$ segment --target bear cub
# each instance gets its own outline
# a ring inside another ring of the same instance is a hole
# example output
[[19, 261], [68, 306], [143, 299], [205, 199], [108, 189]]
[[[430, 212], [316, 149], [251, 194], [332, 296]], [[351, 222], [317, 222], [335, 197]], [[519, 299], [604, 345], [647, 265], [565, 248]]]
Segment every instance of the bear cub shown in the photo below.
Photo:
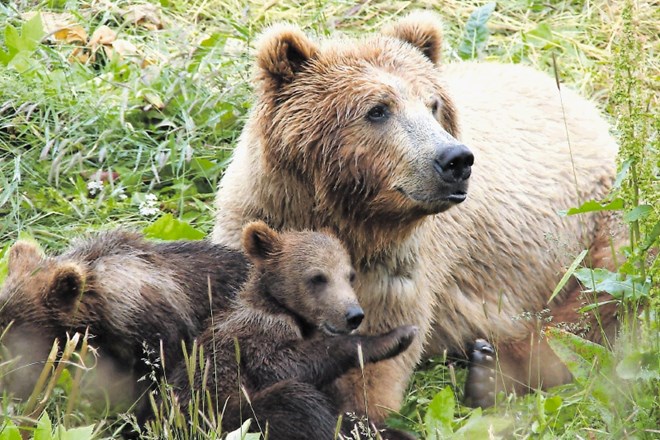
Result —
[[[0, 334], [6, 331], [2, 342], [12, 356], [19, 355], [17, 373], [4, 378], [5, 387], [20, 397], [29, 395], [55, 338], [64, 341], [67, 334], [90, 332], [90, 343], [99, 353], [96, 382], [107, 391], [117, 390], [124, 403], [142, 393], [149, 381], [137, 382], [139, 378], [151, 372], [162, 349], [167, 371], [182, 361], [182, 341], [189, 344], [204, 330], [211, 311], [225, 309], [246, 279], [249, 263], [241, 252], [204, 241], [153, 242], [134, 232], [119, 230], [100, 234], [73, 244], [70, 249], [57, 256], [44, 256], [35, 244], [20, 240], [9, 250], [8, 275], [0, 291]], [[123, 379], [122, 386], [118, 386], [118, 379]]]
[[[195, 390], [210, 390], [215, 410], [222, 413], [222, 430], [236, 430], [246, 418], [257, 419], [251, 429], [267, 431], [271, 440], [288, 439], [334, 439], [339, 412], [338, 396], [332, 395], [324, 388], [348, 371], [359, 366], [358, 349], [360, 344], [364, 363], [371, 363], [394, 357], [408, 348], [419, 330], [413, 326], [400, 326], [386, 334], [369, 336], [352, 333], [360, 324], [364, 315], [354, 292], [355, 274], [349, 255], [337, 238], [326, 233], [305, 231], [277, 233], [261, 221], [248, 224], [242, 232], [242, 245], [253, 266], [248, 279], [232, 308], [202, 335], [199, 342], [215, 370], [206, 374], [206, 384], [198, 370], [194, 379]], [[187, 413], [191, 391], [186, 369], [181, 367], [172, 377], [180, 406]]]

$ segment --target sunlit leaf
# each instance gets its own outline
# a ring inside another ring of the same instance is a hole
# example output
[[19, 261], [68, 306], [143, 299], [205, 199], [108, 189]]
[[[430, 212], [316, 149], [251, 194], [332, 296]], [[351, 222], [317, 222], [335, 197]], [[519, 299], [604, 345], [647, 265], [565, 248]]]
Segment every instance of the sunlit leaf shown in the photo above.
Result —
[[201, 240], [205, 235], [203, 232], [196, 229], [189, 224], [178, 220], [168, 213], [162, 216], [152, 224], [144, 228], [143, 231], [146, 237], [167, 240], [180, 240], [184, 239], [191, 240]]
[[629, 275], [622, 279], [622, 275], [602, 268], [591, 269], [589, 268], [582, 268], [574, 271], [574, 275], [585, 287], [586, 291], [591, 292], [606, 292], [618, 299], [623, 299], [636, 298], [648, 295], [649, 286], [635, 281]]
[[567, 331], [553, 327], [545, 329], [545, 336], [552, 349], [567, 367], [573, 376], [579, 381], [585, 381], [589, 376], [594, 364], [602, 366], [611, 365], [613, 357], [612, 353], [602, 346], [593, 342], [584, 339]]
[[511, 425], [512, 421], [510, 419], [488, 415], [484, 416], [480, 408], [473, 410], [467, 422], [461, 428], [457, 430], [452, 438], [465, 439], [487, 439], [507, 428]]
[[610, 211], [621, 210], [624, 206], [623, 199], [617, 198], [612, 201], [606, 204], [602, 204], [597, 201], [592, 200], [584, 203], [579, 207], [575, 208], [571, 208], [567, 210], [562, 210], [557, 213], [561, 216], [568, 216], [585, 213], [591, 212], [602, 211]]
[[428, 439], [438, 439], [450, 436], [452, 432], [452, 423], [455, 407], [455, 398], [451, 387], [448, 386], [436, 394], [428, 406], [424, 420]]
[[490, 2], [478, 8], [472, 12], [466, 23], [464, 33], [460, 44], [458, 48], [458, 54], [463, 59], [469, 59], [476, 58], [486, 45], [489, 35], [489, 31], [486, 25], [492, 14], [496, 6], [496, 2]]
[[38, 421], [37, 426], [34, 433], [34, 440], [52, 440], [52, 423], [47, 412], [44, 412]]
[[630, 223], [644, 218], [653, 211], [651, 205], [640, 205], [623, 215], [623, 221]]
[[545, 399], [543, 403], [545, 413], [551, 414], [557, 412], [562, 405], [563, 399], [559, 396], [552, 396]]
[[19, 430], [10, 419], [4, 418], [0, 427], [0, 440], [22, 440], [22, 438]]
[[56, 438], [59, 440], [89, 440], [93, 438], [94, 426], [90, 426], [73, 428], [66, 430], [61, 424], [56, 431]]
[[632, 380], [640, 379], [644, 380], [655, 379], [660, 379], [660, 359], [656, 353], [650, 353], [646, 352], [634, 351], [626, 356], [617, 364], [616, 369], [617, 375], [623, 379]]

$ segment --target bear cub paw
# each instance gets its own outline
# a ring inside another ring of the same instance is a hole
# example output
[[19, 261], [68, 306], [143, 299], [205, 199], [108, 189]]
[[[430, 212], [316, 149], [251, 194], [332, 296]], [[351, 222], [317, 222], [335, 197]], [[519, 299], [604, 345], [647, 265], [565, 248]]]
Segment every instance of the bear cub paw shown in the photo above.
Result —
[[477, 339], [472, 347], [469, 356], [469, 367], [467, 379], [465, 387], [465, 404], [472, 407], [489, 407], [493, 405], [495, 401], [496, 389], [496, 371], [495, 350], [493, 346], [484, 339]]

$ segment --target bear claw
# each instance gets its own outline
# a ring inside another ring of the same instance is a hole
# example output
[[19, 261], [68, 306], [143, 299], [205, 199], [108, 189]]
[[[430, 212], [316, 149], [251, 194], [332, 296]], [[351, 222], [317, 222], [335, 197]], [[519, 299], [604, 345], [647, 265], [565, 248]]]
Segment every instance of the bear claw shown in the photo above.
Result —
[[483, 339], [479, 339], [475, 341], [469, 356], [469, 368], [468, 375], [465, 387], [465, 402], [468, 406], [477, 407], [488, 407], [494, 405], [495, 395], [495, 350], [492, 345]]

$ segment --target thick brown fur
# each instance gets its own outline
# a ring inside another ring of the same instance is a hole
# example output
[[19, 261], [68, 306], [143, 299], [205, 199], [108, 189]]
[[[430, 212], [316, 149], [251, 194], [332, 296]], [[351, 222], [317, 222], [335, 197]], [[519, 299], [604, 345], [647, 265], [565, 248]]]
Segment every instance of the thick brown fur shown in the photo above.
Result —
[[[358, 367], [358, 345], [362, 346], [363, 362], [368, 364], [393, 357], [406, 349], [414, 339], [417, 329], [411, 326], [398, 327], [384, 335], [366, 336], [349, 333], [359, 325], [363, 315], [352, 287], [355, 274], [348, 254], [339, 241], [330, 235], [310, 231], [277, 233], [261, 221], [247, 224], [243, 236], [243, 246], [253, 265], [248, 281], [231, 310], [199, 339], [212, 369], [205, 384], [200, 371], [196, 374], [194, 386], [196, 390], [209, 389], [217, 412], [222, 411], [223, 430], [234, 430], [247, 418], [257, 418], [251, 428], [265, 431], [268, 424], [269, 438], [275, 440], [310, 439], [333, 439], [342, 396], [329, 395], [323, 389], [348, 371]], [[186, 368], [182, 367], [171, 380], [178, 390], [178, 399], [186, 414], [191, 392]], [[385, 431], [384, 438], [408, 438], [404, 433]], [[236, 359], [236, 342], [240, 353], [240, 364]], [[248, 396], [242, 395], [239, 385]]]
[[[369, 415], [377, 419], [399, 406], [410, 374], [421, 357], [424, 341], [429, 353], [461, 353], [479, 337], [494, 341], [501, 357], [529, 351], [529, 336], [536, 323], [523, 317], [544, 309], [555, 285], [581, 247], [592, 251], [586, 261], [596, 266], [612, 266], [608, 251], [613, 221], [600, 213], [562, 219], [556, 212], [608, 194], [614, 173], [617, 146], [595, 106], [567, 88], [558, 89], [553, 78], [524, 66], [473, 62], [439, 65], [440, 31], [437, 17], [427, 12], [392, 24], [382, 33], [354, 40], [337, 38], [315, 43], [293, 27], [276, 27], [265, 33], [257, 49], [256, 102], [218, 191], [214, 241], [238, 248], [242, 226], [248, 221], [262, 218], [278, 229], [332, 228], [348, 248], [359, 273], [356, 291], [367, 315], [360, 332], [374, 335], [413, 321], [428, 338], [420, 338], [402, 356], [366, 368]], [[459, 140], [474, 153], [474, 166], [466, 202], [457, 207], [447, 197], [452, 189], [443, 185], [433, 173], [437, 153], [459, 146]], [[354, 396], [345, 409], [364, 410], [362, 378], [356, 374], [342, 379], [339, 388]], [[575, 298], [579, 291], [575, 285], [567, 287], [550, 308], [564, 319], [577, 321], [576, 312], [562, 307], [567, 297]], [[530, 386], [530, 371], [514, 367], [501, 373]], [[610, 310], [600, 321], [610, 329], [617, 319]], [[277, 50], [283, 37], [294, 50]], [[278, 80], [284, 70], [291, 73], [285, 82]], [[289, 63], [286, 53], [298, 54]], [[382, 117], [377, 105], [387, 110]]]
[[[32, 242], [19, 241], [10, 250], [8, 263], [9, 272], [0, 294], [0, 332], [13, 322], [3, 342], [13, 354], [21, 355], [23, 367], [8, 379], [19, 396], [29, 393], [54, 340], [65, 341], [67, 335], [88, 330], [92, 337], [89, 344], [99, 349], [99, 362], [109, 370], [127, 378], [120, 393], [121, 397], [132, 399], [150, 383], [146, 380], [137, 385], [137, 380], [162, 364], [157, 360], [163, 348], [165, 369], [170, 369], [179, 363], [182, 356], [182, 341], [188, 344], [203, 330], [212, 310], [225, 309], [246, 278], [249, 264], [241, 252], [205, 241], [152, 242], [133, 232], [119, 230], [105, 233], [73, 244], [70, 249], [57, 256], [44, 256]], [[107, 383], [109, 389], [116, 388], [116, 384]], [[163, 372], [156, 369], [156, 378]]]

